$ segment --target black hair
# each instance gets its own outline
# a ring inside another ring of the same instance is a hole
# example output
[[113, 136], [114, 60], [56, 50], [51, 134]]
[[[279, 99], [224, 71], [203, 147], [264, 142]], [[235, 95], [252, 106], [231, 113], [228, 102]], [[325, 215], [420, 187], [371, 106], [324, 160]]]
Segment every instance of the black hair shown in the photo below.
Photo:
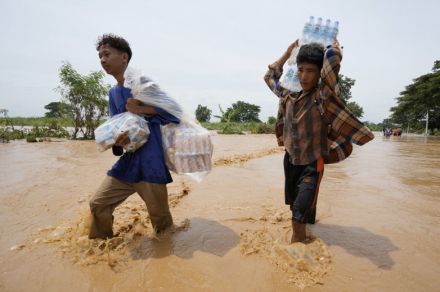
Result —
[[321, 69], [323, 65], [324, 51], [324, 47], [321, 45], [317, 43], [312, 43], [301, 46], [296, 59], [297, 64], [305, 63], [309, 63], [317, 65], [320, 69]]
[[112, 34], [105, 34], [98, 38], [98, 39], [96, 43], [96, 50], [99, 51], [100, 47], [104, 45], [108, 45], [113, 48], [121, 52], [127, 53], [128, 55], [128, 63], [129, 63], [132, 56], [132, 52], [129, 43], [123, 38], [119, 36]]

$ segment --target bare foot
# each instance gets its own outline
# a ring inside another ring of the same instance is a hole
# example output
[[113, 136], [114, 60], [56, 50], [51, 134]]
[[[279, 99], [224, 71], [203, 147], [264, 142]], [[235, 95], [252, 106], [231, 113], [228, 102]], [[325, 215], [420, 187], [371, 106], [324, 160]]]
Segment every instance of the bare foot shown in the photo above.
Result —
[[292, 233], [291, 243], [298, 242], [302, 242], [306, 241], [306, 224], [303, 224], [292, 220], [292, 224], [293, 234]]

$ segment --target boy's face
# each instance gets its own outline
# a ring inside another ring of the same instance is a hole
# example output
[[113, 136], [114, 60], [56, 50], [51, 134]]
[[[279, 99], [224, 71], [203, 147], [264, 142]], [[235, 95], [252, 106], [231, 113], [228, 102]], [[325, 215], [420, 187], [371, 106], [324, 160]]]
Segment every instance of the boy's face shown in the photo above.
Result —
[[306, 63], [302, 63], [297, 65], [298, 71], [298, 78], [302, 87], [303, 91], [308, 91], [314, 89], [318, 84], [318, 83], [320, 76], [320, 69], [316, 64]]
[[124, 72], [127, 66], [128, 62], [128, 54], [124, 52], [121, 52], [116, 49], [111, 47], [107, 44], [103, 44], [99, 49], [99, 56], [101, 64], [104, 70], [109, 74], [114, 76]]

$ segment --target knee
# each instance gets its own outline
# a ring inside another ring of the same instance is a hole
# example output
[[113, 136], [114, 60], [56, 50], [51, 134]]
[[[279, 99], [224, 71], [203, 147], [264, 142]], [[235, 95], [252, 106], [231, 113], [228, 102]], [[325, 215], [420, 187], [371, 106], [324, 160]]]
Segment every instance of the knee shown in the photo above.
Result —
[[89, 206], [92, 213], [94, 214], [98, 212], [103, 209], [104, 205], [101, 203], [100, 203], [98, 199], [94, 198], [92, 198], [89, 203]]

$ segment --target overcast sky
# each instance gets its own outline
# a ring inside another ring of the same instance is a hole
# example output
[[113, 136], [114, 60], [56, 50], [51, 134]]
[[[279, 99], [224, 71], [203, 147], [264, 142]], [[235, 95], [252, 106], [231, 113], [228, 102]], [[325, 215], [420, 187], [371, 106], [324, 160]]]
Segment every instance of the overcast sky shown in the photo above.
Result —
[[[440, 59], [440, 25], [439, 20], [440, 0], [342, 1], [221, 0], [151, 1], [95, 1], [91, 0], [61, 1], [41, 1], [0, 0], [0, 55], [3, 59], [0, 68], [0, 108], [8, 108], [10, 116], [44, 116], [44, 105], [62, 98], [54, 89], [59, 85], [58, 71], [63, 61], [69, 61], [82, 75], [101, 69], [94, 45], [98, 36], [109, 32], [121, 35], [129, 41], [133, 51], [132, 66], [139, 68], [156, 81], [188, 110], [193, 112], [198, 104], [206, 105], [217, 115], [219, 103], [225, 109], [238, 99], [261, 106], [260, 119], [265, 120], [276, 113], [277, 100], [262, 81], [267, 65], [277, 59], [290, 43], [300, 36], [303, 25], [310, 15], [340, 21], [339, 39], [345, 50], [340, 73], [357, 80], [352, 90], [353, 99], [364, 108], [364, 121], [380, 122], [389, 115], [389, 108], [395, 104], [395, 98], [415, 77], [431, 72], [434, 61]], [[113, 85], [115, 81], [107, 76], [105, 81]]]

